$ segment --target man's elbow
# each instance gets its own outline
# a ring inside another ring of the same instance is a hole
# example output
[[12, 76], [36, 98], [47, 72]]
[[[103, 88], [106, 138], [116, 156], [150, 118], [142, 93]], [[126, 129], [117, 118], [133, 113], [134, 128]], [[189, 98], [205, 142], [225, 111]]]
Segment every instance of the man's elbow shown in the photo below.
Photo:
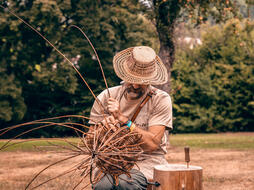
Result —
[[151, 153], [159, 149], [160, 149], [160, 148], [159, 144], [154, 143], [150, 143], [150, 144], [144, 147], [143, 148], [145, 152]]

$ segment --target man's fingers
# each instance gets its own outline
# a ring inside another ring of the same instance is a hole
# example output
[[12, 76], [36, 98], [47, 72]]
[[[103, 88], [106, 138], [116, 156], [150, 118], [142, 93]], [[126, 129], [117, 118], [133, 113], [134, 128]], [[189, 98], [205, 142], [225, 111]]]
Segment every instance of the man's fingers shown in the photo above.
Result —
[[116, 121], [114, 117], [113, 116], [109, 116], [105, 118], [102, 122], [103, 125], [110, 124], [111, 124], [115, 125], [116, 123]]
[[[114, 119], [118, 119], [118, 117], [121, 113], [120, 109], [120, 105], [118, 101], [117, 100], [113, 98], [109, 98], [108, 100], [108, 104], [107, 108], [110, 113], [114, 116]], [[115, 121], [112, 122], [115, 123]]]
[[118, 107], [114, 106], [108, 106], [108, 111], [112, 113], [113, 112], [114, 112], [118, 111]]
[[112, 103], [109, 102], [108, 104], [108, 108], [118, 108], [119, 106], [118, 107], [119, 103], [117, 102], [112, 102], [114, 103], [110, 102]]
[[108, 101], [113, 102], [117, 102], [117, 100], [111, 97], [108, 99]]
[[109, 112], [113, 114], [115, 114], [120, 111], [119, 108], [120, 110], [120, 106], [118, 101], [112, 98], [109, 98], [108, 102], [108, 106], [107, 107]]
[[110, 123], [115, 124], [116, 122], [115, 118], [113, 116], [109, 116], [108, 118]]
[[119, 104], [120, 103], [116, 100], [112, 98], [109, 98], [108, 101], [108, 106], [118, 106]]

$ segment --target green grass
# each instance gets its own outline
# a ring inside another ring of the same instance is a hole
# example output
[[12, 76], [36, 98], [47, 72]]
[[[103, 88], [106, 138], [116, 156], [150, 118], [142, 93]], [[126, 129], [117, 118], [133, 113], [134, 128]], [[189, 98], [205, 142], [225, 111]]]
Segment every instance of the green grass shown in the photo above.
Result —
[[[254, 133], [222, 133], [218, 134], [182, 134], [170, 135], [170, 142], [171, 146], [177, 147], [181, 147], [188, 146], [193, 148], [212, 149], [234, 149], [241, 150], [254, 149]], [[71, 146], [64, 141], [60, 139], [29, 139], [29, 142], [24, 142], [27, 140], [15, 140], [11, 142], [20, 144], [13, 145], [1, 151], [38, 151], [38, 147], [41, 150], [55, 150], [60, 148], [52, 147], [51, 143], [59, 145]], [[67, 138], [68, 142], [76, 143], [78, 142], [78, 138]], [[0, 148], [4, 143], [8, 140], [0, 140]], [[18, 143], [22, 141], [24, 143]]]
[[170, 144], [173, 146], [180, 147], [187, 146], [195, 148], [203, 148], [207, 149], [211, 148], [215, 149], [238, 149], [243, 150], [250, 149], [254, 149], [254, 133], [221, 133], [219, 134], [182, 134], [170, 135]]
[[[68, 140], [67, 141], [75, 144], [78, 142], [78, 138], [69, 138], [67, 139], [33, 139], [15, 140], [11, 141], [11, 143], [9, 144], [8, 143], [8, 147], [3, 149], [2, 151], [27, 151], [50, 150], [57, 150], [60, 148], [58, 147], [53, 145], [66, 146], [71, 146], [64, 140]], [[1, 147], [9, 140], [1, 140], [0, 143], [0, 147]]]

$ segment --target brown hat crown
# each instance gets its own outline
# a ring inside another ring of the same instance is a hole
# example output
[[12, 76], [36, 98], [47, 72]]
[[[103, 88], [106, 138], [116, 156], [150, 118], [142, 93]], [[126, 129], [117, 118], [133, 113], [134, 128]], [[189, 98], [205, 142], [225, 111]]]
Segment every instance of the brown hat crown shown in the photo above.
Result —
[[124, 66], [129, 72], [135, 76], [146, 77], [151, 77], [155, 75], [156, 73], [156, 65], [154, 64], [156, 56], [156, 54], [153, 49], [149, 47], [139, 46], [140, 47], [135, 47], [132, 52], [132, 53], [129, 58], [124, 65]]
[[153, 49], [147, 46], [136, 46], [138, 47], [129, 48], [120, 52], [116, 54], [113, 60], [113, 63], [114, 69], [119, 78], [120, 78], [125, 81], [130, 83], [143, 84], [162, 84], [166, 82], [167, 82], [167, 73], [166, 69], [161, 60], [156, 54]]

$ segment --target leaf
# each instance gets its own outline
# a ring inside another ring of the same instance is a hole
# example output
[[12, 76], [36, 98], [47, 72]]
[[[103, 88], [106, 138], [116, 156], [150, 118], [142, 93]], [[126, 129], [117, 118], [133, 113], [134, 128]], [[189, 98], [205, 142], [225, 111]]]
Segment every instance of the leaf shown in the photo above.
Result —
[[37, 65], [36, 63], [35, 68], [38, 72], [41, 72], [41, 66], [38, 64]]

